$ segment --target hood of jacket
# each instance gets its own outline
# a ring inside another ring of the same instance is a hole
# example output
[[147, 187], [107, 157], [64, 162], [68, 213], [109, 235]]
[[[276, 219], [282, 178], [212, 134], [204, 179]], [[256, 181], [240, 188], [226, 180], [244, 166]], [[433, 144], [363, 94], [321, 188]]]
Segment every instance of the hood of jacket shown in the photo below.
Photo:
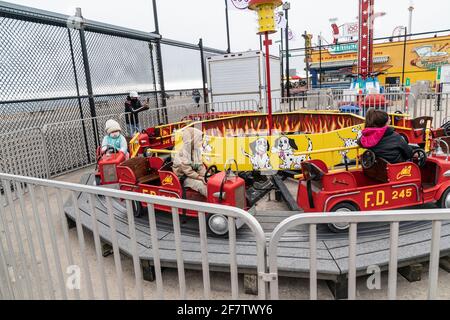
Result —
[[380, 128], [367, 128], [362, 131], [362, 135], [360, 140], [362, 148], [371, 148], [377, 145], [386, 134], [391, 134], [393, 131], [393, 129], [387, 126]]

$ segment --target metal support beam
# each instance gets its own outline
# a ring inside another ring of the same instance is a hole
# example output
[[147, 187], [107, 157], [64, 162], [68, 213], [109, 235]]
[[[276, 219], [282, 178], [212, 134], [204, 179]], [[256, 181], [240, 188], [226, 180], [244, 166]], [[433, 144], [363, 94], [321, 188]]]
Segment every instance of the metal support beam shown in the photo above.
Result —
[[[99, 138], [98, 127], [96, 117], [97, 117], [96, 112], [94, 96], [90, 69], [88, 55], [86, 40], [85, 35], [84, 25], [81, 25], [79, 30], [80, 36], [80, 41], [83, 60], [88, 97], [89, 104], [90, 108], [90, 112], [92, 120], [93, 132], [94, 138], [95, 148], [96, 150], [100, 143]], [[76, 16], [84, 20], [82, 16], [81, 8], [76, 8]]]
[[199, 41], [200, 54], [201, 58], [202, 78], [203, 94], [203, 98], [205, 106], [205, 112], [208, 112], [207, 107], [207, 100], [208, 92], [206, 86], [207, 81], [206, 77], [206, 73], [205, 60], [203, 46], [203, 41], [201, 37]]

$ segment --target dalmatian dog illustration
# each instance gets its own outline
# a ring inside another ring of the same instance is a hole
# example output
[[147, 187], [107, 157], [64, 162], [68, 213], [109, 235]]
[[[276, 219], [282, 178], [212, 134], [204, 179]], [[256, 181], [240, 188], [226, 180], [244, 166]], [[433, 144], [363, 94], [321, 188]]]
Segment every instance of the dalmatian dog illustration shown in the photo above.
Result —
[[[210, 137], [205, 135], [205, 137], [203, 141], [202, 148], [202, 152], [204, 153], [211, 154], [213, 150], [213, 148], [210, 144], [211, 139]], [[209, 162], [211, 161], [211, 158], [209, 156], [205, 156], [205, 160]]]
[[263, 169], [271, 170], [272, 168], [270, 161], [269, 153], [270, 149], [270, 145], [268, 141], [264, 138], [259, 138], [250, 144], [250, 147], [252, 154], [247, 153], [246, 151], [242, 149], [243, 154], [250, 159], [252, 165], [254, 170], [265, 170]]
[[[282, 136], [275, 141], [275, 145], [272, 149], [272, 153], [276, 153], [280, 158], [283, 162], [279, 166], [280, 169], [292, 169], [297, 170], [301, 169], [301, 163], [307, 160], [310, 160], [310, 157], [306, 155], [302, 155], [296, 156], [295, 152], [299, 150], [294, 139], [291, 139], [285, 136]], [[308, 142], [308, 146], [306, 151], [313, 151], [313, 144], [311, 139], [307, 136], [305, 136]]]
[[[338, 133], [340, 132], [337, 133], [339, 138], [344, 142], [344, 146], [345, 148], [349, 148], [358, 146], [357, 141], [361, 138], [362, 134], [362, 128], [359, 126], [352, 128], [351, 132], [356, 133], [356, 137], [355, 139], [349, 138], [344, 138]], [[342, 163], [345, 163], [345, 160], [347, 156], [350, 151], [349, 150], [345, 150], [343, 151], [339, 151], [339, 153], [342, 157]]]

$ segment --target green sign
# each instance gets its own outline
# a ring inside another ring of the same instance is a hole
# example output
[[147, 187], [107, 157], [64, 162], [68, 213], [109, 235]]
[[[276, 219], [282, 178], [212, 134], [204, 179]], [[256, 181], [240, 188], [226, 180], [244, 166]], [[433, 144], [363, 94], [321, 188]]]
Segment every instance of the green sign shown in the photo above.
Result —
[[442, 68], [441, 66], [437, 68], [437, 81], [440, 81], [441, 80]]
[[406, 83], [405, 84], [408, 88], [411, 84], [411, 82], [410, 78], [406, 78]]
[[356, 43], [350, 43], [346, 44], [339, 44], [331, 46], [328, 50], [330, 54], [334, 55], [339, 54], [350, 53], [354, 53], [358, 51], [358, 44]]

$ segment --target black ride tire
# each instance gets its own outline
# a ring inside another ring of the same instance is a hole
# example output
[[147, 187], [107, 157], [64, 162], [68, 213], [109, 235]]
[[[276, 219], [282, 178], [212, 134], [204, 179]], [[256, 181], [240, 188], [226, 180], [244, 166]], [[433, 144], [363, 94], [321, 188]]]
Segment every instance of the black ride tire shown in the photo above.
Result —
[[[448, 200], [447, 202], [446, 199], [450, 198], [450, 188], [447, 188], [442, 195], [437, 204], [438, 204], [439, 208], [446, 209], [446, 208], [450, 208], [450, 204]], [[446, 206], [446, 202], [448, 203]]]
[[[344, 203], [340, 203], [333, 207], [330, 211], [331, 212], [353, 212], [358, 211], [357, 207], [351, 203], [345, 202]], [[330, 223], [329, 225], [328, 223], [328, 228], [334, 233], [347, 233], [350, 225], [348, 223], [346, 226], [334, 224]]]
[[147, 212], [147, 208], [144, 208], [141, 202], [137, 201], [133, 201], [133, 204], [132, 202], [134, 216], [135, 218], [139, 218], [146, 214]]

